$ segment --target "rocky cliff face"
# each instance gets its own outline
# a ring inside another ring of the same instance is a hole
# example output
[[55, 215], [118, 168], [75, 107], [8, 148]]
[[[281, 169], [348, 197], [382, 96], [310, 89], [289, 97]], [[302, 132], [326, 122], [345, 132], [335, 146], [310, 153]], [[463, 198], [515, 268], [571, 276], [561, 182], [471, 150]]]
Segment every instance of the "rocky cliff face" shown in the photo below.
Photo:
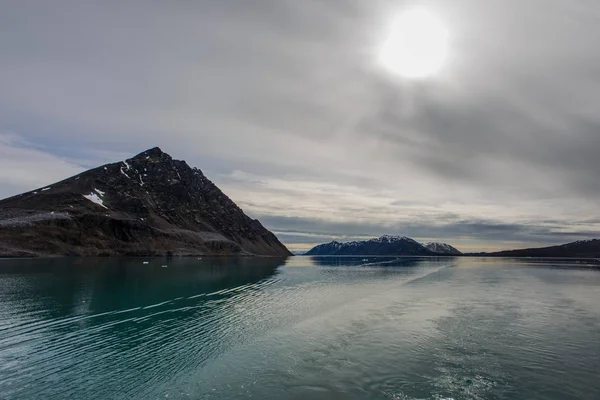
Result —
[[99, 167], [43, 188], [0, 201], [0, 256], [36, 256], [59, 255], [89, 256], [128, 255], [250, 255], [285, 256], [291, 254], [282, 243], [257, 220], [251, 219], [198, 169], [189, 167], [184, 161], [174, 160], [157, 147], [126, 161]]

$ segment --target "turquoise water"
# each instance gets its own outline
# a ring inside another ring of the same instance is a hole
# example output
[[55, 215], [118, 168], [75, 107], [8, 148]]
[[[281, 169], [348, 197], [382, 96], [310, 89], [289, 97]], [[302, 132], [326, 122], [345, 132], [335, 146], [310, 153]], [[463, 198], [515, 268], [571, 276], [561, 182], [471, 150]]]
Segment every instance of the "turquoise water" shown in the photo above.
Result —
[[141, 259], [0, 260], [0, 398], [25, 399], [445, 399], [600, 399], [600, 270], [577, 262], [498, 259], [336, 258], [293, 257], [289, 259], [191, 259], [151, 260], [146, 266]]

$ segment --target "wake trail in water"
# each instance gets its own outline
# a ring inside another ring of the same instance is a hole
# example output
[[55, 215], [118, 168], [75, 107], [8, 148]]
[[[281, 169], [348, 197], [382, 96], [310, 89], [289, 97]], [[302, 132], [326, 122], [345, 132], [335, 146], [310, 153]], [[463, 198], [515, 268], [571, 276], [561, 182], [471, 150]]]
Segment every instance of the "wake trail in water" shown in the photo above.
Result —
[[[92, 394], [95, 389], [105, 385], [118, 384], [125, 392], [138, 393], [136, 379], [127, 379], [127, 373], [120, 366], [128, 362], [132, 365], [139, 365], [146, 374], [147, 383], [158, 382], [168, 376], [196, 366], [211, 357], [227, 345], [232, 326], [249, 324], [240, 324], [239, 315], [223, 315], [217, 310], [231, 308], [231, 302], [244, 302], [244, 298], [263, 290], [275, 283], [266, 280], [213, 292], [184, 297], [175, 297], [157, 303], [97, 313], [41, 320], [33, 314], [24, 322], [2, 327], [0, 331], [0, 390], [6, 394], [16, 396], [28, 387], [46, 388], [47, 398], [63, 398], [71, 392]], [[61, 393], [55, 392], [51, 377], [61, 375]], [[83, 392], [79, 383], [81, 379], [88, 381]], [[26, 380], [28, 385], [14, 384]], [[85, 371], [83, 377], [76, 371]], [[161, 363], [153, 362], [158, 357]], [[26, 365], [21, 364], [26, 359]]]
[[[184, 376], [239, 346], [279, 331], [283, 327], [282, 331], [356, 303], [435, 273], [452, 265], [421, 268], [389, 268], [397, 259], [366, 264], [358, 267], [342, 268], [337, 271], [325, 268], [317, 268], [314, 274], [300, 280], [293, 274], [242, 284], [224, 289], [166, 299], [158, 298], [148, 304], [130, 304], [128, 308], [42, 320], [37, 316], [29, 315], [29, 321], [0, 329], [0, 389], [11, 387], [8, 393], [18, 397], [28, 392], [22, 382], [29, 382], [49, 395], [45, 398], [81, 397], [94, 398], [95, 391], [110, 385], [117, 385], [126, 393], [142, 398], [144, 393], [162, 382], [172, 382], [179, 374]], [[52, 380], [54, 376], [61, 376], [61, 393]], [[133, 375], [142, 372], [145, 382], [143, 386]], [[124, 369], [127, 364], [138, 367]]]

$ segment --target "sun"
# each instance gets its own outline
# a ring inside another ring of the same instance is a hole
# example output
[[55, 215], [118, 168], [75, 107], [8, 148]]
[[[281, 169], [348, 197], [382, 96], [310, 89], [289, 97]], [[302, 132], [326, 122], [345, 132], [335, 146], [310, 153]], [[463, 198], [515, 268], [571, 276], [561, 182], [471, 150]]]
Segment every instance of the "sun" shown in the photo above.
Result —
[[405, 78], [424, 78], [435, 74], [441, 69], [445, 61], [447, 53], [448, 32], [440, 20], [434, 15], [424, 9], [415, 9], [401, 14], [393, 22], [390, 28], [389, 35], [381, 47], [380, 52], [380, 63], [391, 71]]

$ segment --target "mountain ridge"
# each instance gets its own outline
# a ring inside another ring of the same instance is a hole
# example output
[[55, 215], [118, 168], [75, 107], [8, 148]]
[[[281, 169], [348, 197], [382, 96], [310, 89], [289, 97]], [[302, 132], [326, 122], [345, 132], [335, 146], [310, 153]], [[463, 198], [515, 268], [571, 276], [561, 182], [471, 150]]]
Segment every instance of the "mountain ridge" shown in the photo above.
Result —
[[493, 252], [467, 253], [466, 256], [506, 257], [537, 257], [560, 258], [600, 258], [600, 239], [587, 239], [554, 246], [508, 250]]
[[[435, 243], [438, 245], [433, 251], [422, 244], [411, 238], [404, 236], [383, 235], [382, 237], [365, 240], [342, 243], [335, 241], [315, 246], [304, 255], [398, 255], [425, 256], [430, 256], [451, 255], [450, 248], [459, 253], [456, 249], [449, 245], [441, 243]], [[445, 250], [441, 251], [442, 247]]]

